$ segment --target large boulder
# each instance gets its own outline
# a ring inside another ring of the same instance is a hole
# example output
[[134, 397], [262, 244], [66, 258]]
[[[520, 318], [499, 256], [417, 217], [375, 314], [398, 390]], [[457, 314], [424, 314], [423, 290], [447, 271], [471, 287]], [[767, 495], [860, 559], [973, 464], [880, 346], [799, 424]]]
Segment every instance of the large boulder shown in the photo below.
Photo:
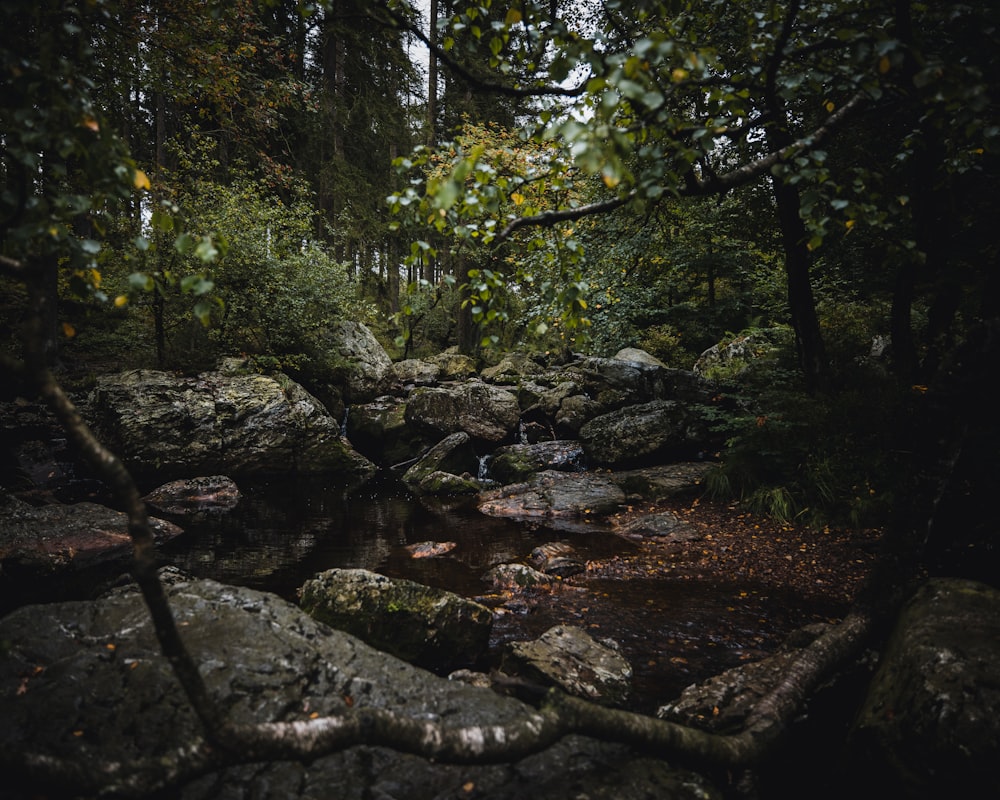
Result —
[[525, 480], [535, 473], [548, 469], [563, 471], [581, 471], [584, 467], [584, 452], [582, 446], [577, 442], [569, 440], [556, 440], [531, 444], [517, 444], [504, 446], [495, 450], [489, 462], [488, 473], [491, 478], [503, 484], [510, 484]]
[[667, 368], [647, 359], [637, 360], [622, 358], [586, 357], [573, 362], [562, 370], [563, 380], [571, 380], [581, 386], [585, 394], [609, 410], [626, 405], [658, 400], [678, 400], [686, 403], [707, 402], [717, 390], [712, 384], [691, 371]]
[[300, 606], [311, 616], [337, 629], [354, 635], [373, 646], [419, 666], [445, 672], [475, 664], [484, 656], [488, 648], [492, 614], [488, 608], [450, 592], [403, 579], [394, 579], [362, 569], [331, 569], [317, 575], [300, 588]]
[[340, 320], [319, 331], [310, 346], [310, 379], [325, 387], [339, 389], [346, 405], [368, 402], [387, 392], [396, 380], [391, 359], [369, 329], [363, 323], [347, 320]]
[[1000, 747], [1000, 594], [997, 588], [973, 581], [941, 578], [928, 581], [912, 598], [899, 617], [851, 736], [851, 751], [860, 770], [865, 772], [871, 785], [884, 788], [882, 795], [925, 798], [951, 796], [1000, 797], [1000, 776], [995, 765]]
[[[135, 591], [121, 591], [99, 601], [25, 607], [0, 620], [0, 766], [4, 771], [3, 795], [13, 800], [56, 795], [23, 769], [29, 757], [59, 756], [83, 767], [147, 757], [151, 778], [166, 779], [181, 755], [203, 736], [201, 725], [159, 649], [148, 612]], [[431, 719], [448, 726], [512, 724], [533, 710], [513, 698], [432, 675], [313, 620], [295, 606], [270, 594], [199, 580], [167, 588], [172, 610], [211, 693], [234, 725], [265, 721], [295, 721], [340, 713], [349, 707], [385, 709], [412, 719]], [[705, 778], [626, 748], [572, 735], [537, 755], [498, 765], [445, 765], [380, 747], [358, 746], [310, 761], [269, 761], [219, 769], [180, 782], [165, 794], [183, 800], [323, 798], [405, 800], [470, 797], [505, 800], [533, 797], [567, 800], [585, 795], [595, 800], [635, 800], [652, 797], [668, 800], [716, 800], [722, 796]]]
[[351, 444], [362, 454], [380, 466], [389, 467], [409, 461], [424, 451], [435, 440], [422, 435], [416, 427], [407, 423], [405, 417], [406, 401], [392, 396], [383, 396], [369, 403], [351, 406], [347, 414], [346, 433]]
[[415, 389], [408, 402], [405, 414], [406, 421], [421, 430], [441, 436], [463, 431], [474, 439], [494, 443], [511, 439], [520, 419], [520, 409], [516, 397], [510, 392], [477, 380], [473, 380], [453, 386]]
[[633, 405], [596, 417], [581, 427], [579, 435], [591, 464], [619, 468], [687, 459], [711, 449], [713, 441], [706, 420], [686, 404], [671, 400], [657, 400], [642, 404]]
[[236, 375], [208, 372], [191, 378], [153, 370], [134, 370], [99, 377], [87, 403], [98, 436], [138, 474], [172, 478], [219, 473], [233, 476], [282, 473], [333, 473], [348, 479], [368, 478], [376, 468], [341, 439], [339, 422], [328, 414], [323, 405], [298, 384], [282, 375]]

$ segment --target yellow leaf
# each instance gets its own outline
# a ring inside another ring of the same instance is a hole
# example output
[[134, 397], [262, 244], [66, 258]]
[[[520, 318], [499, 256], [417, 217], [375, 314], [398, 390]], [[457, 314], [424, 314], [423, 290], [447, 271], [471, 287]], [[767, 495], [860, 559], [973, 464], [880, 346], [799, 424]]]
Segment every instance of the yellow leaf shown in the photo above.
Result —
[[857, 220], [851, 219], [845, 222], [845, 227], [848, 233], [853, 229]]
[[883, 56], [880, 60], [878, 65], [878, 69], [880, 74], [885, 74], [890, 70], [891, 66], [891, 62], [888, 56]]
[[524, 195], [515, 191], [511, 196], [511, 199], [514, 204], [518, 206], [524, 203], [525, 199]]
[[675, 68], [671, 74], [672, 79], [675, 83], [680, 82], [686, 79], [689, 74], [688, 70], [681, 68]]
[[96, 133], [99, 132], [100, 128], [99, 124], [95, 118], [91, 117], [85, 117], [81, 124], [86, 128]]
[[140, 169], [136, 169], [133, 181], [135, 189], [141, 189], [149, 190], [152, 188], [148, 177], [144, 171]]
[[510, 26], [516, 24], [521, 21], [522, 17], [521, 13], [518, 9], [512, 8], [507, 11], [505, 19], [505, 25]]
[[605, 185], [609, 188], [614, 188], [619, 182], [618, 177], [613, 175], [607, 174], [602, 174], [602, 179]]
[[128, 302], [128, 297], [125, 295], [118, 295], [114, 300], [114, 306], [119, 308], [126, 305]]
[[71, 324], [67, 322], [63, 322], [62, 325], [63, 334], [68, 338], [73, 338], [76, 334], [75, 328]]
[[836, 107], [834, 103], [829, 100], [825, 102], [824, 106], [828, 113], [832, 113]]

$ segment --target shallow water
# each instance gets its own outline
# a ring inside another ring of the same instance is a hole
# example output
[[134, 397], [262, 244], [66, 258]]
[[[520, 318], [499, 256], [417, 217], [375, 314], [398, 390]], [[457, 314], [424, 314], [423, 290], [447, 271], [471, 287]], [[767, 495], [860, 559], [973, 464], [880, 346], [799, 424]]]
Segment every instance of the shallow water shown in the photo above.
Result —
[[[637, 547], [634, 543], [594, 526], [568, 531], [492, 518], [478, 512], [470, 502], [439, 503], [414, 498], [396, 481], [384, 477], [354, 489], [316, 481], [278, 482], [240, 486], [244, 497], [236, 513], [224, 520], [191, 527], [163, 551], [170, 562], [197, 576], [272, 591], [292, 601], [303, 581], [328, 568], [362, 568], [443, 588], [481, 600], [497, 608], [492, 638], [493, 652], [499, 654], [506, 642], [535, 638], [554, 624], [565, 623], [583, 627], [596, 638], [614, 638], [633, 665], [635, 677], [634, 709], [649, 711], [675, 697], [684, 687], [749, 658], [757, 658], [773, 649], [787, 632], [821, 615], [819, 609], [805, 607], [792, 596], [723, 583], [673, 578], [592, 579], [581, 575], [560, 583], [555, 591], [529, 603], [504, 603], [481, 577], [490, 567], [503, 562], [525, 562], [533, 547], [552, 541], [568, 541], [582, 561], [598, 561]], [[441, 557], [413, 558], [405, 546], [425, 541], [453, 542], [457, 545]]]

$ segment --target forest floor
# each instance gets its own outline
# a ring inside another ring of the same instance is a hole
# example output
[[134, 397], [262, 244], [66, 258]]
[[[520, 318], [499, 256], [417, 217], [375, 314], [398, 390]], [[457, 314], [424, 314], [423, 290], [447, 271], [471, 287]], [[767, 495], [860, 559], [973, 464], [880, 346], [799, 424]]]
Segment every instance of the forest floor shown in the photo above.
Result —
[[804, 599], [837, 606], [849, 606], [872, 567], [882, 531], [878, 529], [851, 529], [811, 526], [783, 522], [741, 509], [739, 504], [698, 499], [680, 499], [632, 507], [611, 519], [622, 528], [631, 520], [647, 514], [669, 511], [685, 522], [698, 537], [687, 541], [673, 541], [671, 536], [641, 538], [636, 551], [590, 567], [589, 574], [625, 577], [630, 573], [646, 576], [659, 575], [701, 580], [722, 580], [779, 586]]

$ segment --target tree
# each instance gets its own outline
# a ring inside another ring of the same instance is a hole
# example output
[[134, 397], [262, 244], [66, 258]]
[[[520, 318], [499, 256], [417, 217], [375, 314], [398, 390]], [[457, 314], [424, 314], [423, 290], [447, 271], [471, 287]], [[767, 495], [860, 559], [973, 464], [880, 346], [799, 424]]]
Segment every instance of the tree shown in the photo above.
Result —
[[[896, 196], [885, 195], [876, 183], [892, 170], [832, 169], [826, 147], [846, 138], [855, 141], [881, 129], [885, 115], [933, 119], [940, 146], [934, 151], [965, 174], [983, 175], [991, 166], [997, 135], [985, 89], [997, 66], [989, 40], [995, 30], [994, 13], [963, 8], [952, 16], [906, 2], [889, 6], [856, 2], [771, 4], [765, 12], [741, 3], [608, 2], [580, 21], [555, 13], [549, 3], [520, 3], [488, 29], [479, 26], [478, 8], [470, 6], [452, 16], [451, 27], [479, 31], [473, 40], [489, 42], [495, 70], [521, 76], [524, 54], [508, 45], [516, 29], [528, 40], [541, 41], [555, 55], [529, 78], [487, 87], [514, 97], [548, 97], [572, 102], [543, 111], [529, 134], [535, 139], [560, 143], [579, 177], [589, 175], [603, 182], [603, 190], [589, 203], [560, 206], [557, 194], [546, 207], [496, 220], [495, 239], [501, 241], [520, 228], [555, 224], [627, 206], [637, 213], [670, 197], [721, 195], [757, 181], [770, 184], [781, 233], [790, 314], [805, 383], [813, 389], [825, 386], [827, 363], [810, 277], [815, 255], [825, 242], [867, 226], [902, 231], [909, 224]], [[895, 128], [891, 163], [912, 163], [913, 130]], [[454, 36], [435, 52], [454, 69], [461, 70], [461, 55], [450, 55], [469, 42]], [[980, 39], [972, 58], [959, 58], [952, 48], [969, 36]], [[452, 204], [446, 209], [448, 226], [458, 232], [466, 204]], [[906, 351], [906, 314], [897, 310], [896, 336]], [[922, 185], [936, 185], [932, 174], [921, 169]], [[917, 77], [915, 63], [926, 66], [919, 74], [919, 92], [910, 86]], [[454, 169], [468, 172], [464, 153]], [[950, 32], [940, 38], [929, 35], [943, 26]]]

